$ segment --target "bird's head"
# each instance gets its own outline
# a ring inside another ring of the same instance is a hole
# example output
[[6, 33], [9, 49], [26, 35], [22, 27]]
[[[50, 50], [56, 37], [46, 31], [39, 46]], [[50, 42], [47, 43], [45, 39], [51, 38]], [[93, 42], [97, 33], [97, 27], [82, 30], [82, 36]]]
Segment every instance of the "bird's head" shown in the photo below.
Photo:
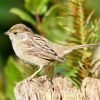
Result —
[[32, 30], [25, 25], [23, 24], [15, 24], [17, 25], [13, 25], [6, 33], [5, 31], [6, 36], [7, 34], [11, 40], [15, 40], [24, 39], [28, 37], [30, 33], [31, 35], [33, 33]]

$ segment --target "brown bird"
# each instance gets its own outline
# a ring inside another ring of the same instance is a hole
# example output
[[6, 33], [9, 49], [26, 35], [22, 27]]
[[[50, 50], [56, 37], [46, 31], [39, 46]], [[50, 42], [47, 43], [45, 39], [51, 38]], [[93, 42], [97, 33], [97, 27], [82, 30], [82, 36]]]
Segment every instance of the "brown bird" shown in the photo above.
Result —
[[64, 46], [54, 43], [50, 41], [45, 38], [33, 33], [32, 30], [23, 24], [17, 24], [13, 26], [4, 34], [8, 35], [12, 43], [13, 48], [17, 56], [24, 61], [28, 63], [38, 65], [40, 67], [31, 77], [31, 78], [33, 77], [45, 67], [49, 63], [53, 61], [61, 61], [64, 56], [69, 53], [76, 49], [84, 48], [85, 47], [96, 46], [100, 45], [100, 44], [87, 44], [83, 45], [69, 46]]

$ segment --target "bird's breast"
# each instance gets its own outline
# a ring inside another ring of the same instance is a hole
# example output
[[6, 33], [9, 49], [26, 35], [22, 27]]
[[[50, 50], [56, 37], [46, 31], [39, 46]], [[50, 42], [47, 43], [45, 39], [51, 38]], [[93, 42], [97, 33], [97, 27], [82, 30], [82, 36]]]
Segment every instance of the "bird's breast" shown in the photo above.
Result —
[[24, 49], [25, 49], [22, 45], [22, 43], [15, 42], [13, 41], [12, 43], [13, 49], [16, 55], [20, 58], [21, 58], [21, 57], [24, 53]]
[[50, 62], [48, 60], [42, 59], [36, 56], [28, 54], [26, 51], [27, 48], [21, 43], [20, 44], [16, 43], [12, 43], [12, 45], [16, 55], [21, 59], [26, 62], [31, 63], [29, 64], [34, 64], [40, 66], [44, 66], [48, 64]]

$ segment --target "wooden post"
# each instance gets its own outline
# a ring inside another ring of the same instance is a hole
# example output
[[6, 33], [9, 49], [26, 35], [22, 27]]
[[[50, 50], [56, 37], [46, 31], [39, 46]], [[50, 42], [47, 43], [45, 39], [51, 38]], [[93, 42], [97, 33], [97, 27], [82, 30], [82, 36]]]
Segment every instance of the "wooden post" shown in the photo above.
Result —
[[73, 86], [70, 79], [68, 78], [57, 77], [52, 79], [52, 82], [45, 77], [47, 76], [42, 76], [44, 77], [33, 78], [35, 79], [29, 80], [27, 79], [20, 82], [16, 84], [16, 86], [14, 90], [15, 95], [16, 99], [17, 100], [100, 100], [100, 80], [92, 78], [87, 77], [87, 78], [84, 79], [82, 83], [81, 88], [79, 89], [75, 87], [73, 87]]

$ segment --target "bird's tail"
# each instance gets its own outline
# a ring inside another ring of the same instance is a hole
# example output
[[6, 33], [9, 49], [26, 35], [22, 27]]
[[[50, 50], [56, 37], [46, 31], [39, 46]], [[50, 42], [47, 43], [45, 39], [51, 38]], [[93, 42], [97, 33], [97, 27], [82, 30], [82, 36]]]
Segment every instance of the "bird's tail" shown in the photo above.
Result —
[[73, 50], [78, 49], [80, 49], [86, 47], [91, 47], [96, 46], [100, 46], [100, 44], [86, 44], [82, 45], [72, 46], [72, 48]]
[[83, 48], [87, 47], [100, 46], [100, 44], [86, 44], [82, 45], [70, 46], [66, 47], [66, 51], [65, 49], [64, 54], [65, 55], [73, 51], [74, 50]]

